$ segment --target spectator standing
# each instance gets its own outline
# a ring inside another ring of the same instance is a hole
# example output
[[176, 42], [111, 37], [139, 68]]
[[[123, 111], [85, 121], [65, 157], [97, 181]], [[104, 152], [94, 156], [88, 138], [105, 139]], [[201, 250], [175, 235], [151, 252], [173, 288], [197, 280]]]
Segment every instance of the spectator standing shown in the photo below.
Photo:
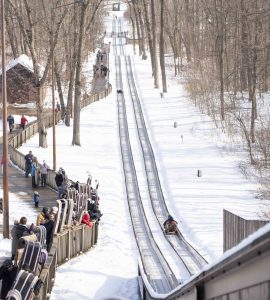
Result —
[[18, 224], [19, 226], [19, 222], [16, 218], [16, 220], [14, 220], [14, 225], [11, 230], [12, 243], [11, 244], [11, 254], [12, 252], [11, 260], [14, 260], [15, 254], [16, 254], [17, 244], [18, 241], [13, 237], [15, 237], [15, 233], [17, 230]]
[[63, 191], [62, 190], [63, 177], [62, 172], [62, 168], [60, 168], [58, 172], [57, 172], [55, 177], [55, 181], [58, 191], [58, 197], [59, 199]]
[[11, 133], [14, 127], [14, 122], [15, 124], [14, 119], [14, 118], [11, 114], [7, 117], [7, 121], [9, 125], [10, 134]]
[[32, 184], [32, 188], [36, 188], [37, 186], [36, 179], [37, 165], [37, 161], [35, 157], [33, 157], [32, 165], [31, 166], [31, 170]]
[[25, 177], [28, 177], [29, 175], [30, 172], [31, 174], [32, 164], [34, 157], [32, 153], [32, 151], [28, 151], [30, 152], [25, 156]]
[[49, 208], [47, 207], [43, 207], [42, 212], [38, 214], [36, 224], [36, 226], [43, 225], [49, 218], [48, 213], [49, 215]]
[[20, 123], [21, 125], [21, 127], [24, 131], [26, 123], [28, 123], [28, 121], [24, 115], [22, 115]]
[[58, 207], [54, 206], [55, 207], [52, 207], [49, 214], [48, 215], [48, 220], [45, 220], [44, 224], [43, 222], [43, 225], [46, 229], [46, 240], [47, 250], [49, 250], [53, 235], [53, 230], [57, 213], [58, 213]]
[[27, 218], [22, 216], [19, 223], [16, 219], [14, 222], [14, 225], [12, 229], [11, 230], [12, 243], [11, 248], [12, 255], [11, 259], [13, 260], [15, 256], [17, 249], [19, 239], [27, 233], [29, 229], [27, 225]]
[[40, 168], [41, 178], [41, 187], [45, 187], [46, 185], [47, 176], [49, 168], [49, 167], [46, 163], [44, 159], [43, 162], [43, 163]]
[[0, 268], [0, 280], [2, 280], [1, 297], [1, 299], [5, 299], [7, 295], [7, 294], [11, 288], [14, 281], [16, 277], [18, 268], [14, 266], [14, 265], [10, 259], [6, 259], [3, 264]]
[[61, 188], [61, 193], [60, 198], [62, 194], [66, 193], [68, 186], [68, 178], [65, 172], [66, 171], [62, 169], [63, 183], [62, 181]]
[[33, 201], [36, 208], [40, 207], [39, 206], [40, 196], [38, 192], [36, 191], [35, 190], [33, 197]]

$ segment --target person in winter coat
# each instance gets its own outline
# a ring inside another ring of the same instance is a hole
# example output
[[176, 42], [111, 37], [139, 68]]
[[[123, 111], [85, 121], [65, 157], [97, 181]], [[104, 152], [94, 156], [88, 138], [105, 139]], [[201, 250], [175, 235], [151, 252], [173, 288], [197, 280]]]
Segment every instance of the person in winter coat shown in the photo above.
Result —
[[53, 235], [53, 231], [56, 218], [56, 216], [58, 212], [58, 207], [54, 206], [55, 207], [52, 207], [48, 215], [49, 218], [42, 224], [46, 229], [46, 241], [47, 249], [49, 252], [49, 250], [51, 243]]
[[33, 197], [33, 201], [36, 208], [40, 207], [39, 206], [40, 196], [38, 192], [36, 191], [35, 190]]
[[38, 214], [36, 222], [36, 226], [43, 225], [49, 218], [48, 213], [49, 215], [49, 208], [47, 207], [43, 207], [42, 210], [42, 212]]
[[15, 124], [14, 117], [11, 115], [10, 114], [7, 118], [7, 121], [9, 125], [10, 134], [11, 133], [14, 127], [14, 122]]
[[43, 165], [42, 163], [40, 170], [41, 176], [41, 186], [44, 187], [46, 186], [47, 175], [48, 173], [49, 167], [46, 163], [44, 159], [43, 161]]
[[63, 181], [62, 169], [60, 168], [58, 172], [57, 172], [55, 177], [55, 181], [58, 191], [58, 197], [59, 199], [62, 193], [63, 192], [61, 188]]
[[89, 201], [91, 202], [88, 201], [88, 212], [90, 216], [91, 221], [92, 220], [95, 220], [100, 221], [100, 219], [102, 215], [101, 211], [99, 210], [97, 205], [96, 204], [94, 200]]
[[6, 259], [8, 260], [5, 260], [0, 268], [0, 280], [2, 280], [1, 297], [1, 299], [5, 299], [7, 295], [7, 294], [11, 288], [14, 281], [16, 277], [18, 268], [14, 266], [14, 265], [10, 259]]
[[63, 181], [60, 187], [60, 197], [58, 198], [64, 198], [64, 196], [62, 196], [66, 193], [68, 186], [68, 178], [64, 170], [62, 168], [62, 173]]
[[163, 225], [165, 229], [165, 233], [175, 233], [177, 229], [177, 224], [178, 224], [171, 215], [170, 216], [169, 214], [167, 219], [163, 224]]
[[32, 166], [32, 164], [34, 157], [32, 153], [32, 151], [28, 151], [30, 152], [25, 156], [25, 177], [28, 177], [31, 172]]
[[88, 212], [87, 211], [85, 212], [84, 213], [81, 223], [84, 224], [85, 224], [91, 228], [92, 226], [93, 228], [93, 223], [90, 222], [90, 217]]
[[12, 255], [11, 258], [13, 261], [17, 250], [17, 248], [19, 239], [26, 234], [27, 234], [29, 229], [27, 225], [27, 218], [22, 216], [19, 223], [16, 219], [14, 222], [14, 225], [12, 229], [11, 230], [12, 243], [11, 246], [11, 251]]
[[36, 158], [34, 157], [32, 162], [31, 169], [32, 184], [32, 188], [36, 188], [37, 187], [36, 176], [37, 169]]
[[11, 260], [15, 260], [14, 259], [16, 252], [18, 240], [15, 239], [14, 236], [15, 238], [15, 233], [19, 224], [19, 222], [16, 218], [16, 220], [14, 220], [14, 225], [11, 230], [11, 235], [12, 239], [11, 244], [11, 254], [12, 252]]
[[21, 127], [24, 131], [26, 123], [28, 123], [28, 121], [24, 115], [22, 115], [20, 123], [21, 125]]

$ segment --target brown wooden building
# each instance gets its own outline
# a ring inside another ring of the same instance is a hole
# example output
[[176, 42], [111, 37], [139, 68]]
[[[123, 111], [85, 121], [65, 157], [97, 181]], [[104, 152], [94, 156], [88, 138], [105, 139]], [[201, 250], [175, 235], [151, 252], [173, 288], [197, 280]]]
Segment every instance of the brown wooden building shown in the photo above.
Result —
[[[37, 90], [33, 71], [32, 62], [26, 55], [21, 55], [21, 56], [10, 62], [6, 67], [7, 94], [7, 100], [8, 104], [13, 104], [15, 103], [20, 104], [35, 103], [37, 98]], [[0, 89], [1, 99], [2, 101], [2, 87], [0, 84]], [[0, 74], [0, 82], [2, 79], [2, 74]]]

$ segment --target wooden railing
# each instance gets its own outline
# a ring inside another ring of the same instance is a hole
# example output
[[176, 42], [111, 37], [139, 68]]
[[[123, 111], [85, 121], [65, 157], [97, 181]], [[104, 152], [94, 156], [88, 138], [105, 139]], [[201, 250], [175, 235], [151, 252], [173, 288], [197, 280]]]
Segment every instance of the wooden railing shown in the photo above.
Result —
[[49, 254], [49, 256], [40, 274], [40, 278], [44, 284], [40, 290], [39, 299], [48, 299], [48, 298], [53, 287], [53, 280], [55, 277], [55, 271], [57, 266], [62, 264], [84, 252], [88, 251], [90, 249], [97, 243], [98, 235], [98, 224], [94, 222], [94, 226], [91, 228], [85, 225], [72, 226], [70, 229], [64, 230], [60, 233], [54, 236], [52, 245]]
[[243, 216], [237, 215], [227, 210], [223, 209], [223, 250], [224, 252], [237, 245], [244, 239], [268, 223], [269, 223], [269, 218], [267, 219], [256, 215], [252, 217], [246, 218]]
[[[40, 291], [39, 298], [44, 300], [49, 298], [52, 289], [55, 276], [56, 267], [72, 258], [77, 256], [93, 247], [97, 243], [98, 235], [98, 223], [94, 222], [94, 226], [91, 228], [85, 225], [72, 226], [55, 235], [49, 252], [49, 256], [45, 264], [42, 269], [39, 277], [44, 283]], [[25, 170], [25, 163], [24, 154], [20, 153], [17, 149], [19, 147], [33, 136], [38, 133], [38, 126], [36, 121], [35, 121], [28, 124], [26, 128], [9, 141], [9, 148], [10, 160], [21, 169]], [[112, 89], [110, 83], [103, 91], [89, 96], [84, 96], [81, 102], [81, 109], [92, 103], [108, 96]], [[57, 188], [55, 182], [55, 171], [49, 170], [47, 178], [47, 185], [56, 190]], [[45, 127], [48, 128], [52, 126], [52, 116], [47, 116], [45, 119]], [[58, 112], [55, 120], [59, 123], [61, 115]]]

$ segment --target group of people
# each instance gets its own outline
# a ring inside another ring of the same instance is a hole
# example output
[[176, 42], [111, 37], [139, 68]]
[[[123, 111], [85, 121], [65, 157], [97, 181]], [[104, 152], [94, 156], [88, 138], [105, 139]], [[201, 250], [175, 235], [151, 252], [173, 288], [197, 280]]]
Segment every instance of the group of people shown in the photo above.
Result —
[[[11, 230], [12, 243], [11, 246], [11, 258], [5, 260], [0, 268], [0, 280], [2, 280], [2, 286], [0, 295], [1, 299], [5, 299], [13, 284], [17, 275], [18, 271], [19, 254], [20, 249], [19, 242], [22, 237], [33, 241], [37, 241], [37, 235], [38, 233], [37, 226], [44, 226], [46, 229], [46, 249], [42, 249], [42, 253], [47, 258], [50, 245], [52, 240], [55, 217], [58, 211], [57, 207], [48, 208], [44, 206], [42, 210], [37, 217], [36, 224], [33, 223], [30, 225], [27, 224], [27, 217], [21, 217], [20, 220], [15, 220], [14, 225]], [[20, 268], [31, 273], [30, 266], [24, 265]], [[40, 288], [40, 280], [39, 282], [36, 288]], [[35, 293], [38, 294], [38, 290], [35, 291]], [[38, 263], [41, 263], [40, 258]], [[45, 263], [45, 261], [42, 262]]]
[[96, 192], [96, 190], [92, 189], [91, 192], [91, 199], [92, 200], [88, 201], [87, 208], [88, 209], [84, 212], [81, 223], [84, 224], [85, 224], [90, 227], [94, 226], [93, 225], [92, 221], [99, 222], [102, 215], [101, 211], [99, 209], [99, 198]]
[[44, 226], [46, 229], [46, 243], [48, 251], [53, 237], [53, 231], [54, 225], [58, 211], [58, 207], [54, 206], [50, 208], [48, 207], [43, 207], [41, 212], [38, 214], [36, 222], [36, 226]]
[[47, 182], [47, 177], [49, 169], [49, 167], [44, 159], [43, 162], [39, 167], [37, 163], [37, 158], [33, 155], [32, 151], [28, 151], [30, 152], [24, 157], [25, 159], [25, 175], [26, 179], [31, 173], [32, 181], [32, 188], [35, 188], [39, 186], [44, 187], [46, 186]]
[[[47, 164], [45, 160], [44, 159], [42, 165], [38, 165], [37, 158], [33, 155], [32, 151], [29, 151], [29, 153], [25, 155], [25, 178], [29, 177], [29, 174], [31, 174], [32, 182], [32, 188], [42, 187], [46, 187], [47, 182], [47, 178], [49, 170], [49, 166]], [[56, 173], [55, 178], [55, 182], [57, 187], [58, 193], [58, 199], [63, 198], [65, 198], [64, 195], [67, 191], [68, 185], [68, 178], [64, 169], [60, 168]], [[40, 195], [38, 191], [34, 191], [33, 198], [34, 205], [37, 209], [39, 207], [40, 199]]]
[[57, 212], [58, 214], [58, 208], [56, 206], [49, 208], [44, 206], [39, 214], [37, 215], [36, 224], [33, 223], [30, 225], [27, 224], [27, 217], [21, 217], [20, 220], [15, 220], [14, 225], [11, 230], [12, 243], [11, 248], [11, 260], [15, 260], [16, 253], [18, 246], [19, 239], [26, 236], [29, 238], [30, 235], [32, 240], [38, 240], [36, 235], [37, 231], [37, 226], [44, 226], [46, 229], [46, 242], [47, 250], [49, 250], [51, 239], [52, 241], [53, 230], [54, 224], [56, 217]]
[[[57, 205], [52, 207], [43, 207], [37, 216], [36, 223], [28, 224], [26, 217], [21, 217], [20, 220], [15, 220], [14, 225], [11, 230], [12, 243], [11, 246], [11, 258], [5, 261], [0, 268], [0, 280], [2, 280], [1, 299], [4, 299], [10, 290], [18, 272], [18, 264], [20, 258], [21, 244], [20, 239], [22, 238], [33, 241], [37, 241], [42, 228], [45, 227], [46, 236], [45, 249], [43, 249], [47, 254], [46, 258], [52, 242], [55, 224], [58, 213], [58, 209]], [[93, 221], [99, 222], [102, 215], [101, 211], [99, 209], [99, 198], [97, 193], [98, 185], [98, 181], [96, 184], [96, 189], [91, 188], [91, 194], [87, 209], [83, 214], [81, 224], [85, 224], [86, 226], [93, 227]], [[67, 198], [67, 177], [64, 170], [60, 168], [55, 177], [55, 181], [57, 184], [60, 197]], [[39, 194], [35, 190], [33, 199], [36, 207], [38, 207], [39, 201]], [[78, 225], [78, 217], [74, 208], [73, 215], [74, 225]], [[36, 290], [34, 288], [32, 292], [38, 294], [40, 286], [40, 281]], [[79, 190], [79, 182], [77, 181], [72, 187]], [[27, 267], [22, 266], [21, 269], [28, 271]], [[27, 153], [31, 157], [32, 153]], [[41, 265], [40, 258], [39, 258], [39, 262]]]
[[95, 78], [96, 77], [106, 77], [107, 75], [108, 70], [107, 66], [103, 65], [104, 64], [100, 64], [99, 68], [97, 65], [93, 65], [93, 70]]
[[[22, 238], [34, 241], [38, 240], [40, 232], [40, 228], [46, 228], [44, 235], [46, 231], [46, 249], [48, 253], [52, 241], [55, 224], [58, 213], [58, 209], [57, 205], [52, 207], [43, 207], [42, 209], [38, 214], [36, 222], [29, 225], [26, 217], [21, 217], [20, 220], [15, 220], [14, 225], [11, 231], [12, 242], [11, 249], [11, 258], [5, 261], [0, 268], [0, 279], [2, 282], [1, 299], [5, 299], [8, 292], [10, 290], [18, 272], [18, 262], [22, 251], [20, 238]], [[37, 187], [38, 183], [36, 173], [39, 172], [41, 177], [40, 180], [42, 186], [46, 186], [46, 179], [49, 168], [44, 160], [41, 166], [37, 166], [37, 159], [30, 150], [29, 153], [25, 155], [25, 177], [28, 177], [31, 173], [32, 181], [32, 188]], [[98, 201], [99, 199], [96, 191], [92, 189], [91, 198], [92, 199], [83, 215], [81, 222], [81, 224], [85, 224], [92, 228], [94, 220], [99, 221], [102, 215], [98, 207]], [[57, 186], [59, 199], [67, 198], [68, 178], [64, 169], [60, 167], [55, 176], [55, 182]], [[33, 200], [35, 208], [39, 208], [40, 204], [40, 196], [38, 191], [34, 191]], [[74, 218], [74, 222], [72, 223], [77, 225], [79, 220], [75, 210], [73, 212]], [[77, 181], [73, 187], [79, 191], [79, 182]], [[98, 181], [96, 184], [96, 189], [98, 188]]]
[[[12, 292], [12, 286], [18, 274], [18, 266], [15, 265], [12, 260], [8, 259], [6, 259], [0, 268], [0, 280], [2, 280], [2, 286], [0, 295], [1, 299], [7, 299], [6, 297], [13, 299], [14, 294]], [[27, 299], [30, 300], [38, 299], [39, 292], [43, 284], [42, 280], [38, 279], [34, 286], [31, 288], [30, 293]], [[26, 272], [31, 273], [36, 276], [35, 272], [31, 271], [30, 266], [26, 263], [22, 265], [21, 270], [28, 271]], [[18, 299], [20, 298], [15, 298]]]
[[[9, 115], [7, 118], [7, 121], [9, 125], [9, 129], [10, 133], [13, 131], [15, 123], [14, 117], [10, 114]], [[26, 125], [28, 122], [27, 118], [23, 115], [22, 114], [20, 121], [20, 127], [24, 130]]]
[[93, 72], [95, 77], [106, 77], [107, 75], [108, 70], [107, 66], [103, 64], [104, 60], [104, 57], [106, 57], [106, 53], [107, 54], [105, 50], [102, 51], [100, 50], [99, 49], [96, 55], [96, 59], [97, 65], [93, 65]]
[[104, 49], [103, 51], [99, 50], [98, 51], [96, 56], [97, 62], [102, 62], [104, 57], [106, 56], [106, 52]]

